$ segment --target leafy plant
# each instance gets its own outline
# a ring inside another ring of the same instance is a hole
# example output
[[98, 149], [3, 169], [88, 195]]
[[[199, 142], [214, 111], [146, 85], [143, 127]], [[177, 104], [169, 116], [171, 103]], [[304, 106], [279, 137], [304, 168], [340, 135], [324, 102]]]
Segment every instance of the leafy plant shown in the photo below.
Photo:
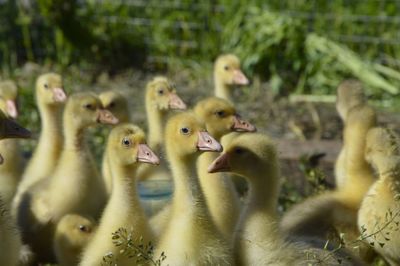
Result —
[[[143, 237], [137, 238], [132, 235], [132, 230], [128, 230], [125, 228], [120, 228], [112, 234], [112, 241], [115, 246], [119, 248], [119, 254], [130, 259], [136, 263], [135, 265], [148, 265], [161, 266], [163, 261], [166, 259], [166, 256], [163, 251], [157, 259], [154, 258], [154, 247], [151, 242], [147, 243], [143, 243]], [[111, 266], [114, 265], [118, 265], [118, 262], [114, 254], [110, 252], [103, 257], [103, 265]]]

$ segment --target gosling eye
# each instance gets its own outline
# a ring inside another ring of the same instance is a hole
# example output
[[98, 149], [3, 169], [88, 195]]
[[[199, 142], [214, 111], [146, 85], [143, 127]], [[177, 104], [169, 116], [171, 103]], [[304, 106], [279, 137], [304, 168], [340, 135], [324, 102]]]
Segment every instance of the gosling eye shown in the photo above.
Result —
[[182, 134], [187, 135], [190, 133], [190, 129], [186, 127], [181, 128], [180, 130]]
[[230, 69], [228, 65], [225, 65], [224, 68], [224, 70], [228, 71]]
[[240, 155], [244, 153], [244, 149], [240, 148], [235, 148], [234, 150], [235, 154], [236, 154]]
[[84, 108], [90, 110], [94, 110], [95, 108], [93, 104], [89, 103], [88, 103], [84, 105]]
[[83, 225], [79, 225], [79, 230], [82, 232], [90, 232], [90, 230], [87, 226]]
[[164, 93], [164, 88], [162, 88], [158, 90], [158, 94], [161, 95], [165, 94]]
[[129, 138], [125, 137], [126, 138], [123, 138], [122, 142], [123, 146], [128, 147], [132, 146], [131, 145], [131, 140]]
[[220, 117], [224, 117], [225, 116], [225, 112], [222, 110], [218, 110], [220, 111], [216, 111], [215, 114], [216, 116]]
[[114, 103], [116, 102], [111, 102], [108, 106], [108, 108], [114, 108], [116, 104]]
[[46, 84], [48, 83], [44, 84], [44, 88], [47, 89], [49, 88], [48, 84]]

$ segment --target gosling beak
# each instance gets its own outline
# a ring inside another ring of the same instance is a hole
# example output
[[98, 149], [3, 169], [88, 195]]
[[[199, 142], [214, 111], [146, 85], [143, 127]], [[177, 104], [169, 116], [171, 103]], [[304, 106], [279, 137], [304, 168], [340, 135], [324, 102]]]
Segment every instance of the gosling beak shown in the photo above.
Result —
[[10, 119], [5, 119], [4, 121], [5, 131], [4, 135], [1, 137], [6, 138], [30, 138], [31, 136], [31, 132], [20, 125], [14, 121]]
[[158, 156], [154, 154], [154, 152], [145, 144], [139, 144], [138, 148], [137, 157], [137, 161], [140, 162], [148, 163], [152, 164], [159, 165], [160, 162]]
[[224, 153], [220, 155], [209, 165], [208, 170], [209, 173], [223, 172], [227, 172], [231, 171], [231, 168], [229, 162], [229, 157], [228, 153]]
[[186, 104], [183, 101], [177, 94], [172, 92], [172, 93], [169, 94], [169, 108], [172, 109], [176, 109], [183, 110], [187, 108]]
[[3, 164], [4, 160], [4, 159], [0, 153], [0, 165]]
[[220, 143], [213, 138], [209, 133], [204, 131], [200, 131], [199, 133], [198, 131], [198, 139], [197, 146], [198, 150], [203, 151], [210, 151], [221, 152], [223, 149]]
[[233, 83], [237, 85], [247, 85], [249, 84], [249, 80], [247, 78], [240, 69], [235, 69], [233, 72]]
[[231, 128], [232, 131], [243, 132], [254, 132], [257, 130], [255, 126], [248, 122], [242, 119], [241, 119], [239, 115], [234, 115], [233, 120], [234, 123], [233, 124]]
[[106, 124], [116, 125], [115, 124], [119, 123], [119, 121], [110, 111], [103, 109], [99, 109], [97, 112], [97, 120], [95, 120], [99, 123]]
[[54, 88], [52, 89], [53, 93], [53, 100], [56, 102], [65, 102], [67, 98], [67, 97], [64, 90], [62, 89], [64, 88]]
[[6, 107], [8, 115], [13, 118], [16, 119], [18, 115], [18, 111], [17, 106], [15, 101], [11, 100], [7, 100], [6, 103]]

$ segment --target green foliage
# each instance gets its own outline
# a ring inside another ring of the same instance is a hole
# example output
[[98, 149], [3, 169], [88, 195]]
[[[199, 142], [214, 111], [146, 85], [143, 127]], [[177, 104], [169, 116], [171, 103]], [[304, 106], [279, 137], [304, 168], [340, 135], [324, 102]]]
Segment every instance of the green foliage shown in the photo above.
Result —
[[[163, 261], [167, 258], [163, 251], [158, 259], [154, 259], [154, 247], [152, 243], [143, 243], [143, 238], [134, 238], [132, 235], [132, 230], [128, 230], [125, 228], [120, 228], [112, 234], [112, 240], [114, 245], [119, 248], [119, 254], [130, 259], [135, 262], [135, 265], [146, 265], [161, 266]], [[103, 258], [103, 265], [111, 266], [114, 265], [118, 265], [118, 262], [113, 253], [107, 253]]]
[[276, 80], [271, 84], [278, 84], [272, 89], [277, 90], [284, 86], [288, 89], [293, 87], [305, 65], [304, 50], [305, 32], [303, 26], [297, 21], [291, 18], [261, 7], [253, 6], [243, 6], [228, 23], [224, 29], [223, 40], [223, 50], [232, 52], [238, 55], [243, 61], [243, 67], [252, 74], [256, 73], [263, 77], [268, 77], [272, 80]]

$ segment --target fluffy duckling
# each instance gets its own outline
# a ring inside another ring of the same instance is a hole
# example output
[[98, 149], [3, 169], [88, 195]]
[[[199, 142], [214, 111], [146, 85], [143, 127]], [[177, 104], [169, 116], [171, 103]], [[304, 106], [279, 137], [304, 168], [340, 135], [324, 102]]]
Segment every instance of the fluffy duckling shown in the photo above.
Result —
[[146, 87], [145, 102], [146, 108], [146, 112], [148, 124], [148, 142], [150, 147], [155, 151], [159, 151], [163, 145], [164, 130], [164, 126], [168, 110], [175, 109], [181, 110], [186, 109], [186, 105], [178, 95], [176, 92], [175, 88], [171, 81], [164, 77], [156, 77], [148, 83]]
[[173, 176], [175, 188], [171, 208], [171, 216], [156, 248], [155, 253], [158, 257], [163, 251], [166, 256], [165, 263], [171, 265], [232, 265], [233, 261], [233, 257], [230, 244], [224, 238], [220, 233], [214, 224], [208, 210], [205, 198], [200, 185], [196, 171], [196, 163], [201, 152], [222, 151], [221, 145], [206, 132], [205, 127], [192, 112], [184, 112], [176, 115], [169, 119], [166, 126], [165, 138], [166, 146], [166, 152]]
[[[0, 153], [5, 159], [4, 163], [0, 165], [0, 192], [4, 202], [9, 206], [15, 193], [22, 174], [22, 159], [19, 141], [15, 139], [7, 139], [0, 142]], [[18, 111], [16, 101], [18, 92], [17, 87], [13, 81], [9, 80], [7, 81], [0, 82], [0, 109], [9, 117], [15, 119], [18, 115]]]
[[[216, 174], [211, 174], [207, 172], [207, 167], [218, 155], [214, 153], [204, 153], [199, 156], [197, 164], [197, 171], [202, 189], [207, 202], [208, 207], [213, 220], [220, 232], [229, 240], [232, 238], [233, 232], [240, 210], [238, 196], [230, 178], [220, 173]], [[209, 97], [197, 103], [194, 109], [195, 114], [205, 123], [207, 131], [218, 141], [226, 134], [235, 131], [255, 131], [256, 129], [252, 124], [240, 118], [232, 104], [225, 99], [214, 97]], [[154, 231], [156, 236], [159, 236], [163, 231], [171, 213], [171, 206], [167, 206], [151, 218], [150, 222]]]
[[13, 200], [13, 204], [12, 208], [13, 216], [19, 207], [20, 201], [23, 195], [28, 188], [35, 183], [49, 176], [54, 170], [62, 149], [63, 140], [61, 120], [61, 113], [67, 97], [64, 91], [62, 77], [54, 73], [48, 73], [39, 76], [36, 82], [36, 100], [41, 120], [41, 131], [38, 143], [32, 157], [28, 163], [22, 176], [21, 182], [19, 183], [16, 195]]
[[372, 169], [366, 161], [364, 157], [365, 141], [368, 130], [376, 125], [376, 115], [374, 110], [367, 105], [361, 105], [353, 108], [346, 114], [346, 125], [344, 131], [345, 161], [345, 181], [342, 186], [328, 192], [307, 199], [301, 203], [296, 205], [284, 215], [281, 225], [283, 230], [290, 235], [312, 236], [316, 236], [324, 239], [328, 238], [332, 240], [332, 235], [337, 238], [340, 233], [344, 233], [344, 240], [347, 245], [354, 246], [354, 252], [367, 260], [371, 259], [371, 250], [368, 245], [364, 245], [354, 242], [359, 236], [357, 224], [357, 214], [364, 196], [375, 179]]
[[214, 92], [215, 96], [225, 99], [232, 102], [231, 95], [231, 87], [237, 85], [248, 85], [249, 81], [243, 73], [240, 68], [240, 61], [238, 57], [232, 54], [225, 54], [219, 56], [216, 60], [214, 66]]
[[59, 221], [56, 228], [55, 233], [53, 244], [54, 251], [59, 265], [64, 266], [69, 266], [78, 265], [83, 248], [87, 245], [92, 238], [95, 232], [96, 228], [96, 224], [94, 220], [80, 215], [74, 214], [67, 214]]
[[[207, 172], [207, 167], [219, 156], [215, 153], [204, 153], [199, 156], [197, 164], [197, 170], [201, 186], [205, 196], [210, 213], [217, 227], [228, 240], [232, 239], [234, 229], [240, 212], [239, 199], [234, 186], [230, 177], [221, 173], [217, 173], [211, 174]], [[240, 118], [232, 104], [226, 100], [215, 97], [210, 97], [197, 103], [194, 109], [195, 114], [205, 123], [207, 131], [219, 142], [224, 135], [234, 131], [251, 132], [257, 130], [254, 126], [248, 122]]]
[[[164, 128], [167, 117], [171, 110], [182, 110], [186, 109], [186, 105], [178, 95], [172, 82], [168, 79], [164, 77], [155, 77], [146, 85], [145, 103], [148, 126], [148, 145], [158, 154], [163, 154], [164, 140]], [[165, 161], [161, 159], [160, 166], [155, 169], [146, 165], [141, 165], [138, 172], [138, 175], [141, 180], [150, 179], [170, 179], [170, 174]]]
[[400, 141], [399, 136], [392, 131], [384, 128], [374, 128], [369, 131], [367, 135], [365, 156], [368, 162], [370, 162], [377, 171], [379, 178], [371, 187], [364, 198], [359, 211], [358, 218], [358, 223], [359, 229], [363, 236], [370, 236], [365, 240], [373, 244], [374, 249], [379, 253], [393, 266], [400, 265], [400, 173]]
[[105, 255], [112, 253], [114, 263], [121, 265], [131, 265], [135, 260], [121, 253], [121, 247], [116, 246], [113, 242], [112, 233], [117, 231], [120, 227], [129, 230], [133, 230], [133, 234], [135, 241], [141, 238], [143, 242], [137, 244], [148, 244], [152, 239], [152, 234], [145, 214], [140, 204], [136, 186], [136, 178], [135, 173], [139, 163], [159, 164], [159, 159], [145, 143], [145, 137], [143, 131], [133, 124], [123, 124], [114, 128], [109, 135], [106, 152], [109, 154], [110, 164], [113, 177], [113, 185], [111, 197], [102, 215], [98, 229], [90, 243], [84, 251], [80, 265], [85, 266], [100, 265]]
[[[21, 247], [21, 241], [19, 232], [16, 227], [14, 221], [11, 217], [8, 204], [3, 201], [3, 196], [0, 192], [0, 265], [9, 265], [11, 266], [18, 265]], [[30, 132], [13, 121], [7, 118], [5, 114], [0, 110], [0, 139], [9, 138], [26, 138], [30, 137]]]
[[[313, 265], [319, 262], [322, 265], [338, 265], [338, 259], [344, 259], [333, 253], [321, 249], [315, 248], [304, 242], [288, 242], [279, 230], [279, 221], [277, 211], [277, 203], [280, 186], [280, 175], [276, 148], [272, 141], [265, 135], [256, 133], [244, 133], [224, 140], [225, 151], [207, 168], [210, 173], [219, 172], [232, 172], [246, 178], [249, 184], [249, 192], [244, 209], [241, 214], [235, 235], [235, 252], [237, 265]], [[344, 265], [353, 265], [349, 262], [344, 261]]]
[[[126, 98], [118, 91], [111, 90], [100, 93], [99, 97], [102, 103], [103, 107], [113, 113], [115, 117], [119, 120], [120, 123], [125, 123], [130, 121], [130, 115], [128, 102]], [[102, 162], [102, 175], [106, 189], [107, 195], [110, 195], [112, 190], [112, 178], [109, 165], [108, 157], [106, 152], [104, 152]]]
[[56, 168], [51, 176], [37, 183], [28, 190], [21, 202], [17, 217], [18, 224], [22, 229], [24, 240], [28, 243], [32, 243], [32, 247], [38, 255], [38, 260], [43, 262], [55, 260], [51, 250], [54, 225], [65, 215], [69, 213], [75, 213], [95, 218], [99, 218], [106, 201], [105, 189], [92, 155], [85, 140], [85, 132], [88, 127], [99, 123], [108, 124], [118, 124], [118, 119], [113, 116], [111, 112], [103, 109], [100, 100], [95, 94], [88, 92], [73, 94], [69, 99], [65, 107], [63, 120], [65, 140], [62, 152]]
[[[338, 87], [337, 92], [336, 108], [339, 115], [345, 125], [346, 125], [347, 115], [351, 110], [357, 106], [361, 106], [366, 104], [366, 98], [364, 94], [363, 87], [360, 81], [351, 79], [343, 81]], [[337, 187], [343, 187], [345, 180], [345, 166], [346, 162], [345, 151], [345, 146], [343, 145], [335, 164], [335, 179]]]

